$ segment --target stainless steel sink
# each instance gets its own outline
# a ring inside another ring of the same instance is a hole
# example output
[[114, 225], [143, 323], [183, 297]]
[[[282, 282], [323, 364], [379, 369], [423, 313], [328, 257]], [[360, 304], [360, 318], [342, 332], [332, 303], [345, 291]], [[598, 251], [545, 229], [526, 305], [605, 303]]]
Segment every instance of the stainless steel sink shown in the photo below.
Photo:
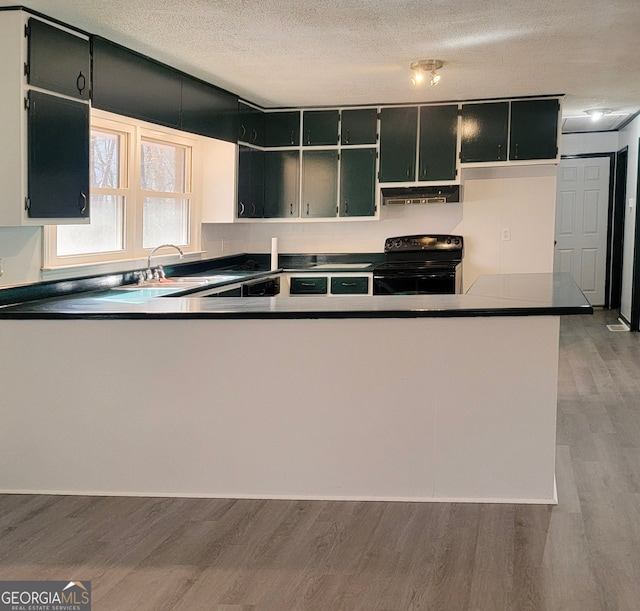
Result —
[[118, 287], [118, 290], [127, 290], [132, 291], [137, 290], [156, 289], [177, 291], [178, 290], [185, 290], [205, 285], [210, 282], [210, 278], [178, 277], [173, 277], [161, 280], [147, 282], [140, 284], [123, 285]]

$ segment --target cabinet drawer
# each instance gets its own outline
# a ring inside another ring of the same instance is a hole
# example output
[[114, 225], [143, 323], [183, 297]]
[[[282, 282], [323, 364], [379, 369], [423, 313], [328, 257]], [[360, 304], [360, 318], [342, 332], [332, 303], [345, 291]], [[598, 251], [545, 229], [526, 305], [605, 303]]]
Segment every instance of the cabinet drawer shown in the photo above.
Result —
[[331, 294], [367, 294], [369, 286], [368, 277], [364, 276], [360, 277], [331, 277]]
[[291, 278], [290, 285], [290, 294], [327, 294], [327, 277], [321, 276], [323, 277], [297, 277]]

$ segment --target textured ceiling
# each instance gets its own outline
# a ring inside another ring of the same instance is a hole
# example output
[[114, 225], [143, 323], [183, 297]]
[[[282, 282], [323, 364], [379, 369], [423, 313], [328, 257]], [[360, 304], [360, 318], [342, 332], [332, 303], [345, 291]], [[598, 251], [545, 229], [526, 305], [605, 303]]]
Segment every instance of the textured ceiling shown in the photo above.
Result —
[[[265, 107], [342, 105], [476, 99], [565, 93], [564, 117], [579, 116], [586, 108], [607, 107], [620, 114], [636, 113], [640, 108], [640, 0], [362, 0], [24, 0], [21, 4], [85, 30], [106, 37], [236, 93]], [[412, 86], [409, 65], [413, 60], [438, 58], [445, 62], [439, 86]], [[0, 7], [16, 3], [0, 0]]]

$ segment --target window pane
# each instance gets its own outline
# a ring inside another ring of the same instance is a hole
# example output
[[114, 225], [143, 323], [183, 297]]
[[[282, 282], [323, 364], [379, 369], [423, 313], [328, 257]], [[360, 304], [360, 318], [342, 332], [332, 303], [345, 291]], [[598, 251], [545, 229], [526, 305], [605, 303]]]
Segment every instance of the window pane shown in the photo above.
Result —
[[63, 256], [124, 250], [124, 198], [113, 195], [92, 195], [91, 200], [91, 223], [87, 225], [61, 225], [57, 227], [57, 256]]
[[141, 186], [143, 190], [171, 193], [185, 192], [185, 172], [186, 148], [178, 146], [158, 143], [143, 140], [141, 150]]
[[153, 197], [145, 197], [143, 207], [143, 248], [153, 248], [161, 244], [170, 243], [177, 245], [189, 245], [189, 199], [184, 199]]
[[91, 135], [90, 147], [91, 161], [90, 165], [91, 175], [91, 188], [119, 188], [120, 144], [120, 140], [121, 136], [117, 134], [92, 130]]

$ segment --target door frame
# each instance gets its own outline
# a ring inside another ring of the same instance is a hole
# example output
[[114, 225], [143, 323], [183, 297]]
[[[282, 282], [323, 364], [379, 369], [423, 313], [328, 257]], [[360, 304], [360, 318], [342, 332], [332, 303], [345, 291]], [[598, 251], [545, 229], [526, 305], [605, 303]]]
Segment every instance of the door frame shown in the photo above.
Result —
[[[637, 203], [640, 196], [640, 180], [638, 180], [636, 190], [636, 207], [634, 237], [634, 249], [631, 294], [631, 311], [629, 324], [631, 331], [640, 331], [640, 234], [640, 216], [637, 211]], [[640, 177], [640, 157], [639, 155], [637, 171]], [[640, 139], [638, 139], [638, 146], [640, 151]]]
[[610, 308], [620, 310], [621, 304], [623, 262], [624, 254], [624, 232], [626, 209], [626, 190], [628, 167], [628, 146], [616, 151], [615, 160], [615, 168], [613, 214], [611, 225], [611, 263], [610, 267], [611, 275], [606, 295], [610, 298]]
[[614, 249], [612, 241], [614, 236], [613, 225], [614, 213], [614, 178], [616, 153], [586, 153], [584, 154], [562, 155], [560, 160], [571, 159], [609, 158], [609, 178], [606, 241], [605, 284], [605, 302], [604, 307], [609, 309], [611, 298], [612, 256]]

